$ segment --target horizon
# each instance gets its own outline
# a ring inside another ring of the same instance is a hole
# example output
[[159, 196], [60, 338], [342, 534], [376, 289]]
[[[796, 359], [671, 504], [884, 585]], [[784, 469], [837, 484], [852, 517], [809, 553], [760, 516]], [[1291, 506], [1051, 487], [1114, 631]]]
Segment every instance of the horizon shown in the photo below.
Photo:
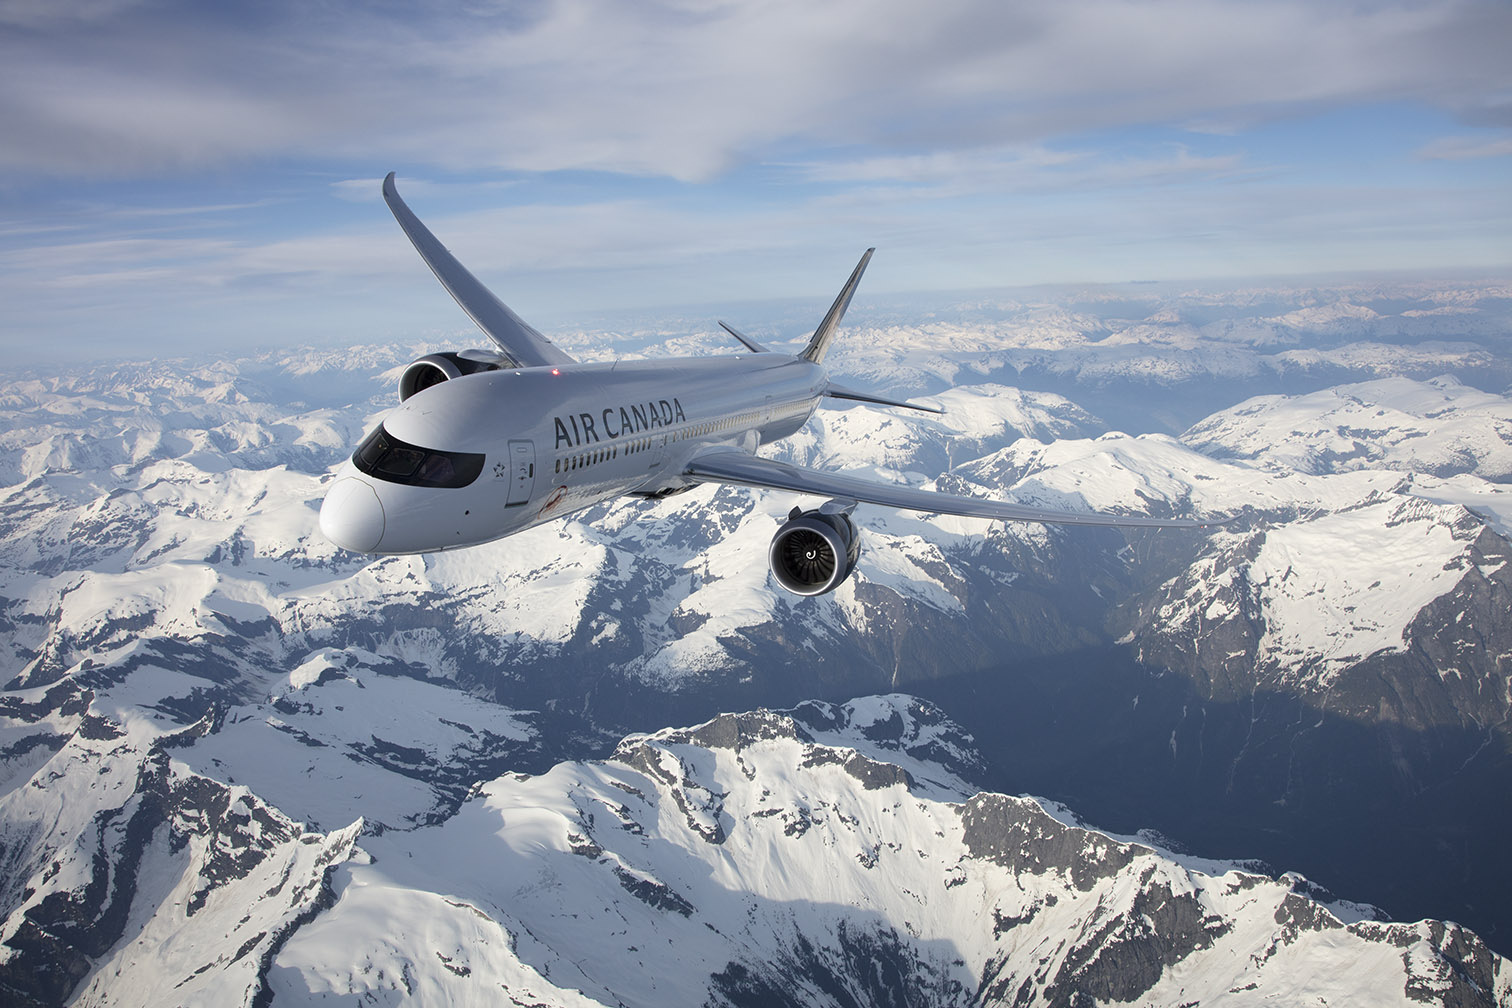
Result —
[[[1099, 301], [1148, 301], [1157, 312], [1185, 301], [1232, 309], [1235, 317], [1260, 318], [1232, 297], [1239, 294], [1298, 299], [1289, 312], [1305, 306], [1302, 295], [1362, 295], [1351, 304], [1389, 295], [1430, 297], [1423, 287], [1477, 292], [1481, 300], [1512, 300], [1512, 278], [1495, 270], [1461, 271], [1450, 268], [1439, 271], [1398, 270], [1286, 275], [1004, 285], [954, 289], [883, 292], [867, 298], [863, 287], [848, 311], [839, 339], [844, 340], [844, 329], [910, 327], [910, 320], [896, 317], [900, 312], [918, 311], [916, 325], [981, 323], [977, 316], [1043, 307], [1065, 307]], [[643, 343], [649, 328], [659, 337], [708, 338], [712, 351], [742, 352], [738, 345], [718, 328], [719, 318], [779, 349], [788, 342], [800, 347], [808, 338], [832, 298], [817, 294], [586, 310], [559, 316], [547, 314], [529, 321], [569, 349], [588, 338], [605, 336], [604, 352], [614, 353], [617, 343]], [[303, 341], [274, 340], [231, 345], [165, 347], [157, 353], [85, 355], [81, 346], [73, 356], [50, 347], [47, 354], [9, 353], [0, 371], [16, 376], [47, 377], [82, 365], [88, 368], [209, 361], [241, 361], [282, 354], [327, 353], [343, 349], [417, 347], [429, 352], [491, 346], [489, 339], [435, 284], [435, 320], [410, 331], [368, 337], [315, 333]]]

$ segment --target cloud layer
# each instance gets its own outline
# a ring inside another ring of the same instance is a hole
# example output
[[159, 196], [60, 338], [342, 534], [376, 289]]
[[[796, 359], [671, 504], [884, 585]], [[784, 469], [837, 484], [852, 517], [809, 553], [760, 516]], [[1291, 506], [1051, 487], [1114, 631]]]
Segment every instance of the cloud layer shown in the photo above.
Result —
[[1512, 212], [1506, 168], [1512, 153], [1512, 6], [1501, 0], [1325, 3], [1253, 0], [829, 0], [506, 0], [211, 4], [190, 0], [0, 0], [0, 337], [16, 356], [63, 341], [149, 348], [214, 333], [225, 339], [385, 338], [456, 321], [377, 200], [377, 177], [394, 167], [414, 208], [523, 314], [797, 294], [823, 297], [863, 247], [882, 246], [866, 284], [877, 292], [1044, 282], [1451, 266], [1508, 267]]
[[759, 4], [698, 0], [549, 0], [495, 4], [256, 5], [65, 0], [0, 5], [0, 163], [14, 172], [124, 175], [270, 158], [396, 158], [457, 169], [600, 170], [704, 181], [748, 160], [846, 148], [893, 156], [1022, 145], [1119, 125], [1156, 123], [1230, 130], [1295, 108], [1412, 99], [1449, 109], [1469, 120], [1505, 117], [1512, 87], [1504, 46], [1512, 34], [1512, 7], [1500, 2], [1318, 4], [1240, 0], [1079, 0], [1045, 3], [885, 0], [780, 0]]

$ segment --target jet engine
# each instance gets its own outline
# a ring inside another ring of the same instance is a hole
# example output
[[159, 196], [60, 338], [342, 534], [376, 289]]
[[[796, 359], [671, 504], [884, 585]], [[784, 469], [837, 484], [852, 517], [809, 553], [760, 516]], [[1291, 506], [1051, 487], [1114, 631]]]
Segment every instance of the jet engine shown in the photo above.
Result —
[[769, 548], [769, 563], [778, 583], [788, 591], [805, 596], [815, 596], [834, 590], [851, 574], [857, 562], [860, 550], [859, 536], [849, 513], [857, 506], [855, 501], [833, 500], [816, 510], [805, 511], [795, 507], [784, 524], [776, 531]]
[[512, 365], [502, 354], [486, 350], [470, 349], [457, 352], [441, 352], [429, 354], [412, 362], [401, 375], [399, 382], [399, 395], [401, 403], [415, 394], [441, 382], [479, 372], [497, 370]]

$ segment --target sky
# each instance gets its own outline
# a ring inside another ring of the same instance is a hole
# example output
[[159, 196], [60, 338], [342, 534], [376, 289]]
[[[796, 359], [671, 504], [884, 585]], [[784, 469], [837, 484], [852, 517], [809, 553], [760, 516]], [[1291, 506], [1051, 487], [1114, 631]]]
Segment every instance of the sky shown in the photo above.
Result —
[[262, 0], [253, 4], [166, 0], [0, 0], [0, 339], [9, 362], [97, 360], [433, 338], [443, 347], [481, 342], [412, 250], [380, 199], [380, 179], [392, 170], [409, 205], [495, 293], [544, 331], [587, 313], [811, 297], [821, 313], [865, 247], [879, 247], [859, 295], [1029, 285], [1402, 271], [1512, 276], [1512, 4], [1505, 0], [1410, 2], [1287, 0], [499, 0]]

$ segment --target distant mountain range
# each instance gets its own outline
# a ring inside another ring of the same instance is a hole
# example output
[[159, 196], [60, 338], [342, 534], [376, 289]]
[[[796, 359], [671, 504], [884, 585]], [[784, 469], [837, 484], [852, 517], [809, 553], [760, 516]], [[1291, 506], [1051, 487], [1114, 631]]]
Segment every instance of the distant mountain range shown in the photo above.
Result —
[[[12, 1004], [304, 1003], [325, 998], [543, 1004], [1152, 1004], [1329, 1002], [1512, 1004], [1512, 867], [1501, 849], [1512, 822], [1512, 397], [1512, 290], [1418, 285], [976, 303], [910, 326], [878, 316], [842, 333], [833, 359], [849, 384], [938, 399], [944, 418], [860, 406], [821, 413], [779, 457], [1018, 502], [1164, 515], [1239, 514], [1234, 524], [1195, 532], [1052, 529], [865, 509], [858, 575], [828, 597], [796, 600], [765, 571], [765, 545], [794, 498], [712, 486], [658, 503], [624, 501], [472, 551], [369, 561], [321, 540], [313, 522], [328, 474], [387, 406], [399, 367], [434, 346], [355, 348], [8, 375], [0, 405], [0, 989]], [[562, 334], [558, 343], [581, 357], [732, 350], [712, 334]]]

